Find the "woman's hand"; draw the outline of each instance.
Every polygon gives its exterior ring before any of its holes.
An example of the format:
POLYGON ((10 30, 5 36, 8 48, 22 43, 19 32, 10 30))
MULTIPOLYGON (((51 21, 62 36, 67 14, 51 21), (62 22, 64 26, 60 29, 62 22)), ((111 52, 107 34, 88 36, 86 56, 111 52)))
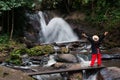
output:
POLYGON ((82 36, 87 37, 89 37, 84 33, 82 33, 82 36))
POLYGON ((108 33, 109 32, 104 32, 105 37, 108 33))

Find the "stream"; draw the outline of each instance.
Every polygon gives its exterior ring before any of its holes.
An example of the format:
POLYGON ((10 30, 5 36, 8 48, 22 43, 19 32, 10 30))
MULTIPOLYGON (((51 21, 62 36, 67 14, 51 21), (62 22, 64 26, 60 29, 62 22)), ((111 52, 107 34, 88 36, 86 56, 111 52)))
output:
MULTIPOLYGON (((60 44, 64 44, 63 48, 64 47, 66 49, 71 49, 70 51, 65 54, 58 55, 60 54, 57 51, 62 47, 58 45, 54 45, 54 48, 56 52, 54 54, 45 56, 29 57, 26 54, 22 56, 23 58, 23 65, 21 66, 13 66, 15 65, 4 63, 0 65, 2 65, 16 69, 20 69, 26 72, 31 72, 28 70, 35 71, 33 72, 37 71, 41 72, 50 69, 52 72, 52 70, 65 69, 72 68, 70 67, 76 68, 75 64, 79 65, 81 67, 89 67, 91 57, 90 50, 91 45, 87 43, 82 43, 78 41, 80 41, 78 37, 73 31, 69 24, 61 18, 57 17, 54 18, 50 20, 48 24, 46 24, 44 16, 42 12, 40 11, 39 10, 38 14, 34 14, 40 17, 39 20, 37 17, 37 19, 40 24, 39 26, 33 25, 32 22, 28 22, 32 24, 35 29, 41 29, 37 31, 37 39, 36 41, 40 42, 43 44, 49 44, 53 43, 60 44), (73 42, 78 42, 74 44, 73 42), (65 44, 68 43, 70 44, 65 44), (59 62, 59 66, 58 64, 59 62)), ((102 62, 105 67, 116 67, 120 68, 120 53, 115 53, 117 54, 102 54, 102 56, 103 62, 102 62)), ((82 76, 82 78, 80 77, 82 80, 98 80, 98 73, 100 73, 102 74, 101 70, 97 69, 94 69, 90 71, 88 70, 82 70, 76 75, 82 76)), ((68 75, 63 73, 64 74, 57 73, 55 74, 41 75, 37 75, 31 76, 37 80, 68 80, 68 75)), ((27 34, 27 31, 25 36, 28 38, 32 35, 27 34)), ((31 17, 33 17, 32 19, 36 19, 35 16, 28 15, 31 17)), ((72 80, 80 80, 78 79, 69 79, 72 80)), ((105 79, 108 80, 115 80, 111 78, 112 79, 105 79)), ((104 79, 99 79, 102 80, 106 80, 104 79)), ((103 73, 105 73, 104 70, 103 73)), ((116 79, 119 80, 120 80, 120 79, 116 79)), ((31 20, 33 21, 35 20, 31 20)))
MULTIPOLYGON (((33 57, 31 58, 25 55, 23 55, 24 66, 17 66, 11 65, 4 63, 0 65, 2 65, 16 69, 19 69, 25 72, 31 72, 26 70, 38 71, 36 70, 41 71, 45 72, 43 71, 55 70, 67 68, 69 68, 69 66, 67 67, 54 68, 56 67, 52 66, 58 62, 60 61, 56 61, 56 55, 60 55, 56 53, 55 54, 47 56, 40 57, 42 58, 40 60, 39 55, 36 59, 36 57, 33 57)), ((110 54, 102 54, 103 58, 102 56, 103 61, 102 64, 106 67, 116 67, 120 68, 120 58, 117 57, 119 56, 114 56, 119 54, 108 55, 110 54)), ((64 74, 57 73, 53 74, 49 74, 37 75, 31 76, 34 78, 36 79, 34 80, 68 80, 68 75, 64 74)), ((101 70, 97 69, 95 69, 90 71, 88 70, 83 70, 79 72, 79 74, 81 73, 83 74, 82 78, 83 76, 82 80, 97 80, 97 77, 96 79, 98 72, 101 70)), ((90 55, 92 54, 79 54, 81 53, 75 55, 77 56, 76 59, 77 60, 78 58, 78 62, 76 62, 82 66, 80 67, 88 67, 90 63, 90 57, 91 59, 90 55)), ((68 56, 70 55, 71 57, 71 54, 64 54, 64 56, 68 56)), ((82 51, 81 49, 81 52, 86 52, 86 50, 82 51)), ((75 57, 72 56, 71 58, 75 58, 75 57)), ((68 65, 69 63, 64 63, 68 65)), ((76 63, 71 63, 73 65, 76 63)), ((67 62, 65 61, 63 60, 63 62, 67 62)), ((80 79, 75 79, 78 80, 80 79)), ((114 79, 109 79, 112 80, 114 79)), ((87 48, 89 48, 88 46, 87 48)), ((77 51, 76 53, 78 53, 77 51)), ((75 62, 74 60, 73 62, 75 62)), ((108 78, 107 80, 109 80, 108 78)))

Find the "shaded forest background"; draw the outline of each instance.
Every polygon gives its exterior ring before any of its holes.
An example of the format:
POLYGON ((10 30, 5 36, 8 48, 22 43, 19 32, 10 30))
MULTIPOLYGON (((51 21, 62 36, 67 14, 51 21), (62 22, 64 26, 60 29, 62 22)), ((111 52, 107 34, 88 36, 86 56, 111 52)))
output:
POLYGON ((39 10, 43 11, 48 10, 59 10, 64 16, 69 15, 72 13, 76 12, 76 11, 85 15, 84 19, 78 18, 71 20, 76 24, 80 24, 86 26, 90 26, 91 30, 94 29, 95 29, 99 31, 109 31, 110 35, 109 34, 109 39, 106 43, 110 45, 110 47, 119 47, 120 45, 120 8, 120 0, 1 0, 0 3, 0 43, 7 43, 12 40, 16 40, 19 36, 20 37, 24 35, 20 33, 23 33, 25 25, 25 21, 26 21, 25 15, 26 11, 29 11, 34 12, 39 10))

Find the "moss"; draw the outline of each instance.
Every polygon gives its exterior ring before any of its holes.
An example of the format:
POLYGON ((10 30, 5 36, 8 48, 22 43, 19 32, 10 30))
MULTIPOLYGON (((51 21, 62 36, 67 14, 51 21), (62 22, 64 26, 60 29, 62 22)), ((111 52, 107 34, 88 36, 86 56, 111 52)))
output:
POLYGON ((69 49, 65 47, 61 47, 61 53, 68 53, 69 51, 69 49))
POLYGON ((7 64, 8 63, 11 63, 16 65, 20 65, 22 62, 22 57, 21 59, 20 53, 12 52, 9 57, 10 58, 6 59, 7 64))
POLYGON ((21 55, 26 54, 28 54, 30 56, 38 56, 48 54, 50 54, 54 52, 53 46, 49 45, 45 45, 41 46, 36 46, 32 48, 28 49, 29 48, 26 48, 22 47, 24 48, 18 47, 20 48, 14 48, 10 53, 10 55, 8 59, 6 59, 6 62, 11 63, 17 65, 21 65, 22 61, 21 55))
POLYGON ((54 52, 53 46, 49 45, 45 45, 41 46, 36 46, 32 48, 28 49, 27 53, 31 56, 38 56, 46 54, 50 54, 54 52))

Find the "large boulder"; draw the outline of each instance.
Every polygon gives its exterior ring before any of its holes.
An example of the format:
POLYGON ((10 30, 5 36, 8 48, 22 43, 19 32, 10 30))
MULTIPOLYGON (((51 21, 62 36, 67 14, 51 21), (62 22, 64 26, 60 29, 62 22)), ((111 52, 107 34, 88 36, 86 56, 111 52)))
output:
POLYGON ((34 79, 21 71, 17 70, 16 70, 2 66, 0 66, 0 80, 34 80, 34 79))
POLYGON ((101 70, 97 77, 98 79, 96 80, 120 80, 120 68, 114 67, 107 67, 109 68, 105 68, 101 70))
POLYGON ((59 54, 58 56, 57 54, 56 60, 59 62, 65 62, 74 63, 78 62, 77 58, 73 55, 71 54, 59 54))

